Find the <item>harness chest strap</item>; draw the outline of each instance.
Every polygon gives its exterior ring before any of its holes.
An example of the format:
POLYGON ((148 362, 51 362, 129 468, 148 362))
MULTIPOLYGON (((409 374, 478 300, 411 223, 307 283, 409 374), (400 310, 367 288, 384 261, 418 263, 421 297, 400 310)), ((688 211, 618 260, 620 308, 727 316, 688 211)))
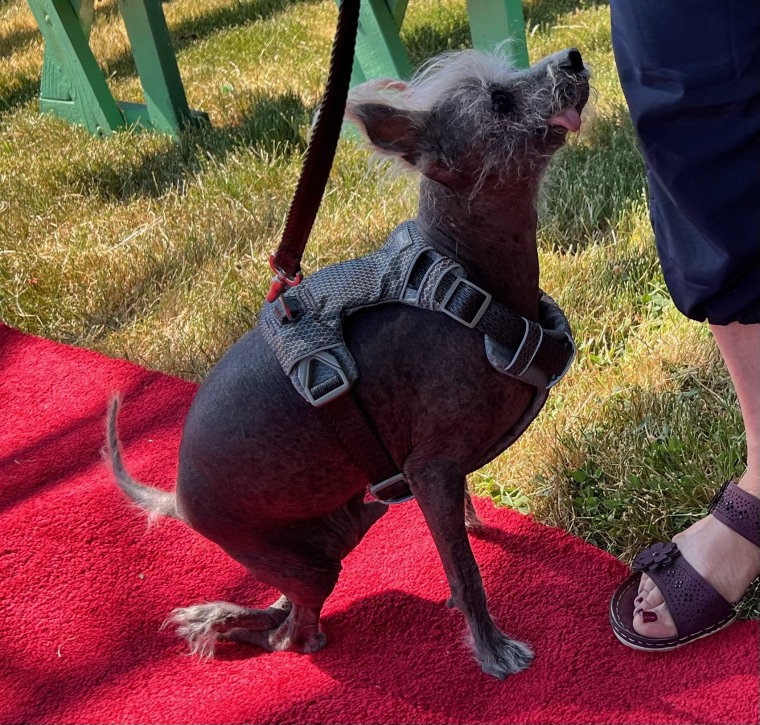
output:
POLYGON ((408 279, 424 276, 418 288, 410 291, 408 281, 400 298, 402 302, 444 313, 466 326, 481 332, 486 336, 486 351, 489 361, 498 371, 529 383, 539 388, 550 388, 560 380, 568 370, 576 351, 567 320, 551 298, 541 292, 539 303, 541 320, 546 327, 522 317, 492 298, 490 294, 466 279, 461 266, 435 252, 440 259, 432 261, 426 255, 431 251, 428 247, 420 253, 410 268, 408 279), (433 272, 445 260, 443 268, 433 272))
POLYGON ((345 447, 364 471, 369 481, 369 492, 379 500, 389 504, 403 503, 414 498, 405 478, 392 458, 359 404, 352 392, 348 391, 325 404, 322 409, 345 447))

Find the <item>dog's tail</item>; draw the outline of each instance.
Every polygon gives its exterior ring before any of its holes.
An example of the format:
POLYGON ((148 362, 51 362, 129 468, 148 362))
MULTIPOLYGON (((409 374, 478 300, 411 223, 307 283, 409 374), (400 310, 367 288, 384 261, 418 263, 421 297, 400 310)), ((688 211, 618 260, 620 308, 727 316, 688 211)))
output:
POLYGON ((115 395, 110 402, 107 418, 107 427, 106 448, 104 452, 104 458, 109 462, 117 484, 128 498, 140 508, 149 514, 149 521, 152 523, 161 516, 166 516, 177 519, 182 519, 177 509, 175 494, 141 484, 130 476, 125 469, 121 454, 121 450, 116 427, 117 414, 120 404, 119 396, 115 395))

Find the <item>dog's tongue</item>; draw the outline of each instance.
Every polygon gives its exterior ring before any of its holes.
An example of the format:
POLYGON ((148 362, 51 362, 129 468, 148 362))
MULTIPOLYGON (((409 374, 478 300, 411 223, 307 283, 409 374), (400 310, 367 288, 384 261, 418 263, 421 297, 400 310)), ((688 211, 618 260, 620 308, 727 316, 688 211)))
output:
POLYGON ((581 126, 581 118, 579 113, 576 108, 570 107, 561 113, 549 119, 549 125, 561 126, 572 132, 578 132, 581 126))

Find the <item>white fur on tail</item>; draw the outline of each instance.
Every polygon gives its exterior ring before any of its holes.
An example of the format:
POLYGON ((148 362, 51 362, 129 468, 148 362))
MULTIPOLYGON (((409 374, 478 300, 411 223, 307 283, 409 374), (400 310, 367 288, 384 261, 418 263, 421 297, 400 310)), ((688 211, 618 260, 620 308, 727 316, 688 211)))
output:
POLYGON ((149 515, 149 523, 154 523, 159 517, 166 516, 177 519, 182 519, 177 510, 174 492, 167 492, 142 484, 131 477, 124 468, 116 427, 116 420, 120 402, 117 394, 110 402, 107 418, 107 426, 106 449, 103 456, 109 462, 117 484, 130 500, 149 515))

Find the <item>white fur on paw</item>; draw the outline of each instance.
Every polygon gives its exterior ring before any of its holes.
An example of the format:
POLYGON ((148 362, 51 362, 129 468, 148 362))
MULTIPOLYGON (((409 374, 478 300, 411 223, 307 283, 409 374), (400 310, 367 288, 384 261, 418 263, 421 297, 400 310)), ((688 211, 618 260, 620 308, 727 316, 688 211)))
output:
POLYGON ((176 634, 187 641, 190 655, 197 655, 202 659, 208 659, 213 657, 216 643, 221 626, 233 616, 239 616, 246 612, 245 608, 226 602, 211 602, 173 610, 169 618, 162 624, 161 629, 169 625, 176 625, 176 634))
POLYGON ((500 633, 497 644, 492 650, 483 648, 480 652, 471 640, 476 659, 485 673, 501 680, 512 674, 518 673, 528 668, 534 657, 533 651, 527 644, 511 639, 500 633))

